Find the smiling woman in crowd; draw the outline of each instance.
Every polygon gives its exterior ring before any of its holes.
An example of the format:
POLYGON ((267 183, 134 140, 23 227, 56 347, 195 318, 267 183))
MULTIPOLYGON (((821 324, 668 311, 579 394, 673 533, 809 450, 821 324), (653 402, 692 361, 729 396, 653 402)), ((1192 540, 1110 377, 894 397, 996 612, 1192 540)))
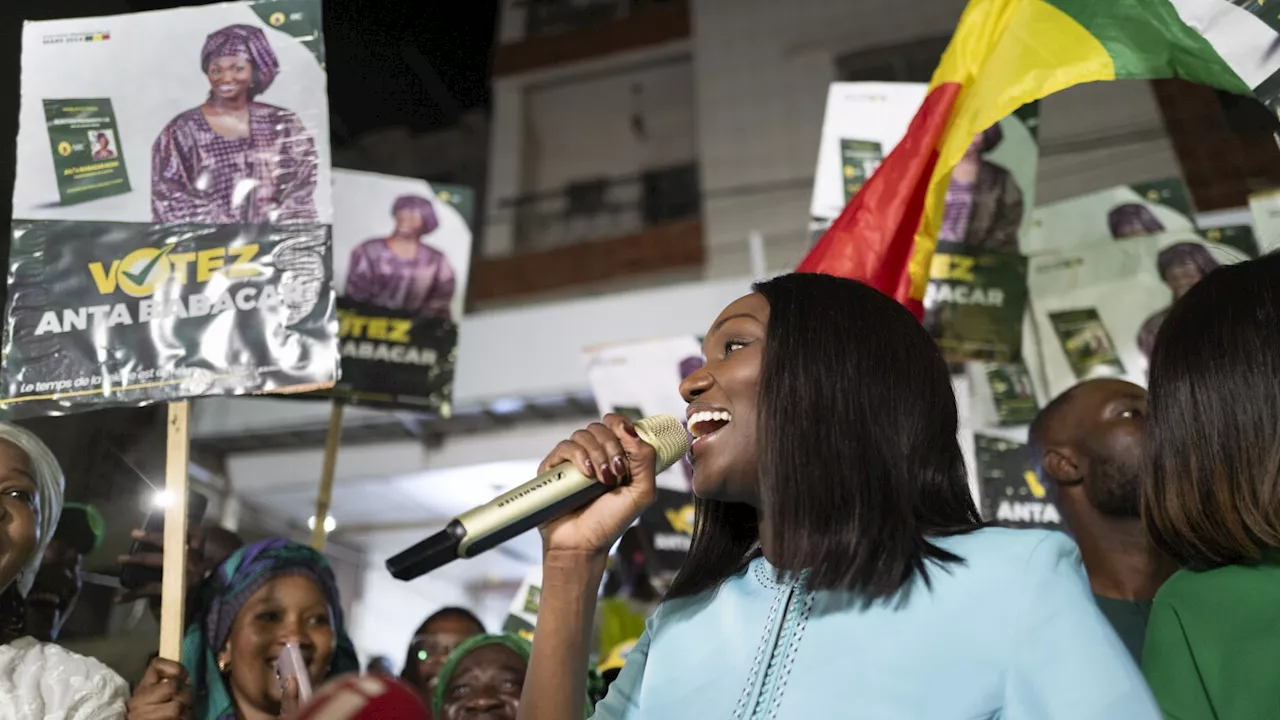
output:
POLYGON ((424 704, 430 707, 433 699, 436 679, 446 661, 454 650, 469 638, 486 633, 483 624, 471 611, 457 607, 446 607, 432 614, 418 627, 409 646, 401 675, 402 680, 417 691, 424 704))
POLYGON ((173 118, 154 142, 152 153, 152 209, 154 222, 188 222, 217 224, 269 222, 273 224, 316 223, 318 219, 314 198, 317 181, 318 156, 314 139, 294 112, 255 100, 276 81, 281 66, 262 29, 248 25, 231 25, 208 35, 200 56, 201 71, 206 75, 210 89, 206 102, 173 118))
POLYGON ((295 682, 281 683, 275 665, 287 642, 298 643, 313 688, 331 677, 359 670, 358 658, 346 633, 334 576, 325 558, 309 547, 281 539, 270 539, 241 548, 229 557, 202 586, 199 613, 191 619, 183 642, 182 669, 165 660, 155 660, 130 703, 130 719, 149 717, 190 717, 196 720, 272 720, 297 717, 299 691, 295 682), (189 691, 183 691, 187 678, 191 678, 189 691))
MULTIPOLYGON (((1074 543, 1060 532, 985 527, 973 502, 957 437, 957 409, 946 364, 916 318, 889 298, 857 282, 821 275, 793 274, 771 279, 724 309, 705 337, 706 364, 681 382, 692 432, 696 521, 691 549, 679 574, 593 717, 602 718, 891 718, 1043 720, 1154 720, 1160 716, 1131 657, 1095 606, 1074 543)), ((543 470, 568 461, 613 489, 585 508, 545 525, 542 594, 532 657, 519 717, 538 720, 581 716, 585 675, 564 670, 586 667, 594 605, 609 548, 656 497, 653 449, 638 439, 628 419, 614 414, 561 442, 543 461, 543 470)))
POLYGON ((24 598, 33 585, 47 545, 51 542, 62 510, 64 483, 62 472, 50 450, 32 433, 12 424, 0 423, 0 714, 7 720, 44 720, 51 718, 118 720, 124 717, 128 688, 121 678, 95 659, 83 657, 55 645, 24 636, 25 615, 24 598))
MULTIPOLYGON (((466 720, 470 718, 483 718, 487 720, 516 720, 532 647, 529 642, 515 635, 499 635, 482 635, 470 638, 455 650, 441 669, 433 696, 432 708, 435 720, 466 720)), ((591 703, 587 698, 584 708, 589 716, 591 703)))

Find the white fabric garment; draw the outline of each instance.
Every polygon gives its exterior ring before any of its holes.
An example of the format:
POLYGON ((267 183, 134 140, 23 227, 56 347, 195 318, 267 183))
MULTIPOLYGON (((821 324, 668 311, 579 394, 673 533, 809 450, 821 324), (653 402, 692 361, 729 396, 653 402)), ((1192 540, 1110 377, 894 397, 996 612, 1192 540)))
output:
POLYGON ((0 645, 0 720, 125 720, 129 687, 120 676, 97 660, 77 654, 53 643, 41 643, 29 636, 5 645, 0 645))

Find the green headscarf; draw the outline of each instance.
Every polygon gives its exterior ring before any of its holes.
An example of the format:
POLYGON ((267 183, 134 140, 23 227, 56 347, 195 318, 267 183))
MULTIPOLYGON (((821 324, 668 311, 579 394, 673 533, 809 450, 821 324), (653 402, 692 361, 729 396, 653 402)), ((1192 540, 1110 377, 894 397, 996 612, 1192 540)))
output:
POLYGON ((359 671, 359 662, 353 646, 346 632, 334 576, 326 559, 310 547, 279 538, 274 538, 243 547, 228 557, 200 587, 199 612, 191 619, 182 644, 182 662, 194 684, 194 720, 235 720, 235 707, 225 680, 217 665, 216 655, 227 642, 236 616, 252 595, 272 580, 285 576, 300 576, 309 578, 321 589, 331 610, 336 645, 328 678, 359 671))
MULTIPOLYGON (((503 634, 486 634, 472 637, 462 643, 450 654, 436 678, 436 686, 433 694, 432 709, 433 717, 439 720, 444 717, 445 700, 451 680, 462 660, 474 650, 489 645, 501 645, 513 651, 528 664, 532 650, 532 643, 515 635, 503 634)), ((589 718, 593 713, 593 705, 589 696, 586 700, 584 717, 589 718)))

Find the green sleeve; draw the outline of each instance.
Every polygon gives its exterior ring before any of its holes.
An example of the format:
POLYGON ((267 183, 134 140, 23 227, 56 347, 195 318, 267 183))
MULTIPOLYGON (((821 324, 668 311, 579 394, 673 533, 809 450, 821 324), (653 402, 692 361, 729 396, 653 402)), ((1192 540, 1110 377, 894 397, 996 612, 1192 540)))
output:
POLYGON ((1152 608, 1142 655, 1142 671, 1167 720, 1217 720, 1214 712, 1177 610, 1170 602, 1157 598, 1152 608))

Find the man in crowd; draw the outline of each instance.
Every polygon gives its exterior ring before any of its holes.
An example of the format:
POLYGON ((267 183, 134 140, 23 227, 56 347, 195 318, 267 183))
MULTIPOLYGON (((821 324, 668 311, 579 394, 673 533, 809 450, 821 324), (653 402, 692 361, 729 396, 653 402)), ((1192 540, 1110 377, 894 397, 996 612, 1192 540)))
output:
POLYGON ((1147 406, 1146 390, 1125 381, 1105 379, 1082 382, 1052 401, 1033 422, 1030 433, 1032 461, 1081 550, 1083 562, 1097 603, 1135 658, 1139 659, 1154 594, 1177 567, 1150 546, 1140 520, 1140 486, 1147 406))
POLYGON ((82 585, 80 572, 84 557, 102 545, 105 533, 105 522, 101 514, 91 505, 67 503, 63 510, 52 540, 47 547, 30 593, 26 596, 26 632, 37 640, 55 643, 81 592, 82 585))

